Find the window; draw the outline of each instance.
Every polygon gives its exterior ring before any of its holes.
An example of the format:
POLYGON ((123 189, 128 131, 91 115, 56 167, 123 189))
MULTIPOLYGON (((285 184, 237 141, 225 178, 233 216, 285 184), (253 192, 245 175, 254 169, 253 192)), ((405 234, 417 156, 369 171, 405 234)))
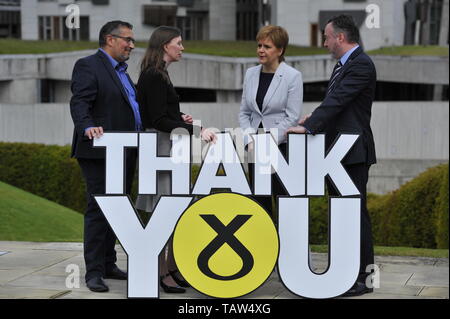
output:
POLYGON ((430 6, 430 20, 429 18, 430 27, 429 32, 430 36, 430 40, 428 44, 435 45, 439 44, 439 39, 441 20, 443 1, 441 0, 433 0, 430 6))
POLYGON ((310 24, 310 46, 313 47, 318 47, 319 30, 318 25, 317 23, 314 23, 310 24))
POLYGON ((0 0, 0 38, 7 37, 11 37, 20 38, 21 23, 20 0, 0 0))
POLYGON ((182 34, 182 38, 185 40, 204 40, 203 33, 205 15, 195 13, 193 14, 189 14, 184 17, 177 17, 177 27, 181 30, 182 34))
POLYGON ((64 16, 39 16, 38 20, 39 34, 39 40, 70 40, 75 41, 84 40, 89 41, 89 17, 85 16, 80 17, 80 29, 71 29, 67 28, 65 23, 66 17, 64 16))
POLYGON ((260 8, 260 1, 256 0, 237 0, 236 6, 236 40, 255 40, 260 24, 259 10, 260 8))
POLYGON ((21 22, 21 20, 20 11, 1 11, 1 6, 0 8, 0 38, 5 37, 11 37, 20 38, 21 22))
POLYGON ((92 0, 92 4, 95 5, 107 5, 109 4, 109 0, 92 0))
POLYGON ((144 18, 142 23, 146 25, 157 26, 164 25, 171 26, 175 26, 176 18, 177 6, 169 5, 143 5, 143 14, 144 18))

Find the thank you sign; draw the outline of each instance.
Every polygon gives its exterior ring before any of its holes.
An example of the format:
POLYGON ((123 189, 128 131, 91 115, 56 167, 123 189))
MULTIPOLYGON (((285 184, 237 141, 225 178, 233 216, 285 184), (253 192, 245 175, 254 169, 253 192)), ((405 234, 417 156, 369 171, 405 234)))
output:
POLYGON ((226 298, 244 296, 265 283, 277 264, 280 278, 287 289, 300 296, 311 298, 331 298, 345 293, 355 282, 359 272, 360 248, 360 194, 340 162, 358 139, 358 135, 339 135, 331 149, 325 150, 325 135, 289 134, 287 144, 287 157, 282 155, 270 133, 253 135, 253 190, 244 171, 243 162, 230 133, 217 133, 217 142, 205 147, 198 176, 191 185, 192 139, 188 134, 171 134, 172 150, 170 156, 158 156, 157 133, 126 133, 106 133, 94 142, 94 147, 106 147, 106 194, 94 196, 128 256, 128 297, 159 298, 158 256, 172 234, 175 260, 180 271, 193 288, 208 296, 226 298), (323 274, 313 272, 309 254, 309 201, 311 197, 325 196, 325 179, 327 175, 342 196, 329 198, 329 266, 323 274), (129 197, 124 194, 125 148, 139 148, 139 194, 157 194, 157 175, 159 171, 169 171, 171 175, 171 196, 161 196, 147 225, 142 224, 129 197), (276 174, 288 195, 277 198, 278 224, 277 228, 267 213, 255 200, 255 196, 272 194, 271 174, 276 174), (221 168, 224 174, 217 174, 221 168))

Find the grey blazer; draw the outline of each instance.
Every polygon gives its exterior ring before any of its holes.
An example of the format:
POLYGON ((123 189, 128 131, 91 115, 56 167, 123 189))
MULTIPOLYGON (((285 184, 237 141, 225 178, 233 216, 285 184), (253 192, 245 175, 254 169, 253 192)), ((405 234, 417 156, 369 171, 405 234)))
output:
POLYGON ((275 141, 279 144, 286 142, 285 131, 292 126, 296 126, 300 117, 303 99, 303 85, 301 72, 293 68, 282 62, 277 69, 265 96, 261 113, 256 102, 256 98, 262 65, 249 68, 246 73, 243 86, 243 90, 239 116, 240 127, 244 132, 244 143, 245 147, 252 140, 249 134, 256 133, 261 121, 266 131, 272 130, 275 141))

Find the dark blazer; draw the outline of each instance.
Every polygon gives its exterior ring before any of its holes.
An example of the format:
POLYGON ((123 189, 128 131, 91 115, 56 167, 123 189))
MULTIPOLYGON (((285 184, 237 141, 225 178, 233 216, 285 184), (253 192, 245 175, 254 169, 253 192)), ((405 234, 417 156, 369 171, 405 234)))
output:
POLYGON ((376 82, 376 72, 374 64, 368 55, 367 56, 360 47, 352 53, 342 69, 335 83, 333 91, 329 93, 319 107, 316 108, 309 119, 305 121, 303 126, 309 130, 312 134, 321 133, 326 133, 326 144, 328 149, 339 134, 346 133, 359 134, 360 137, 342 162, 344 164, 350 164, 365 163, 369 165, 376 163, 376 158, 374 141, 372 131, 370 125, 372 102, 374 98, 376 82))
POLYGON ((105 150, 102 148, 92 148, 92 142, 84 134, 85 128, 102 126, 105 131, 135 131, 135 120, 131 105, 121 82, 110 62, 108 58, 100 49, 96 54, 81 59, 76 62, 73 70, 71 88, 73 94, 70 103, 70 107, 72 118, 74 122, 74 130, 72 146, 72 157, 81 158, 105 158, 105 150))
POLYGON ((141 118, 144 129, 152 128, 169 133, 174 129, 181 127, 187 129, 191 135, 193 131, 193 126, 184 122, 181 117, 182 113, 180 112, 179 97, 170 81, 165 80, 161 74, 151 67, 150 69, 140 75, 137 86, 137 98, 139 105, 141 118))

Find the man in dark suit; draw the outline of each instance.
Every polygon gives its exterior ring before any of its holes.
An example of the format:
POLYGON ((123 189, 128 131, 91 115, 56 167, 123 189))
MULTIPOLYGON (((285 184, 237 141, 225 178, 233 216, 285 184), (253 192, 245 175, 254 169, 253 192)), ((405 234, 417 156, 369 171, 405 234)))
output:
MULTIPOLYGON (((104 292, 110 290, 102 278, 120 279, 125 280, 128 275, 116 266, 116 252, 114 248, 116 237, 92 195, 105 193, 105 148, 93 148, 92 140, 101 136, 104 131, 138 131, 142 128, 134 84, 126 72, 127 64, 125 63, 134 47, 132 25, 122 21, 111 21, 104 25, 100 31, 99 40, 100 49, 93 55, 78 60, 74 66, 71 87, 73 95, 70 102, 71 113, 74 124, 74 130, 72 148, 72 157, 77 158, 86 182, 88 201, 86 212, 84 218, 84 255, 86 266, 86 284, 91 291, 104 292)), ((130 193, 136 162, 137 149, 127 149, 126 154, 126 193, 130 193)))
MULTIPOLYGON (((338 59, 329 82, 325 99, 312 113, 306 116, 299 121, 300 126, 289 128, 287 133, 326 133, 326 148, 330 147, 339 134, 344 133, 359 134, 360 136, 342 163, 361 194, 361 256, 360 271, 356 284, 344 295, 354 296, 372 292, 373 288, 366 286, 367 273, 366 272, 367 266, 374 264, 374 259, 371 226, 366 204, 366 187, 370 165, 376 163, 375 146, 370 124, 372 102, 374 98, 376 79, 376 72, 373 62, 363 51, 359 44, 359 31, 350 16, 341 15, 328 20, 324 33, 325 39, 324 43, 334 58, 338 59)), ((339 195, 331 183, 327 180, 327 188, 330 195, 339 195)))

